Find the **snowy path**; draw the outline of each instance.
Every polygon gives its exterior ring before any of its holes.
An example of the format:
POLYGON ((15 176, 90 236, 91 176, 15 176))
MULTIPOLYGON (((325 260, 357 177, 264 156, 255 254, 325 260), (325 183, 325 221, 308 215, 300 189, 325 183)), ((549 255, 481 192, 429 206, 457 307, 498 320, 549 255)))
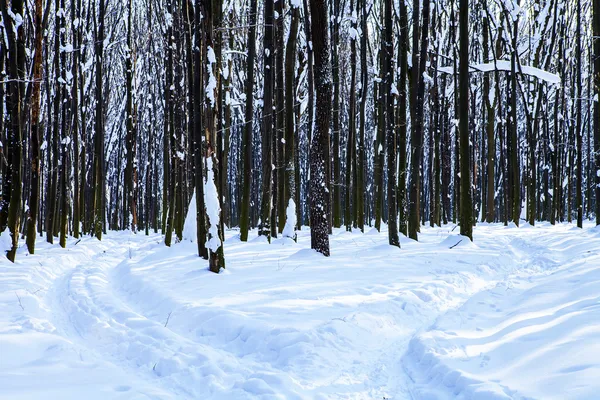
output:
MULTIPOLYGON (((534 310, 517 319, 498 297, 508 304, 515 291, 532 287, 580 260, 599 253, 598 232, 588 228, 583 236, 569 226, 507 228, 497 225, 479 225, 475 230, 476 244, 463 240, 448 228, 424 229, 419 243, 404 239, 400 250, 387 245, 387 233, 349 233, 337 230, 331 238, 332 257, 326 259, 308 250, 310 239, 306 231, 301 232, 298 243, 277 239, 270 245, 258 239, 242 244, 232 231, 226 242, 227 271, 217 276, 206 271, 206 263, 194 256, 195 244, 185 242, 165 249, 160 237, 111 232, 100 243, 91 238, 69 243, 68 251, 41 243, 38 255, 22 256, 16 265, 0 262, 0 388, 0 399, 37 399, 58 397, 66 399, 321 399, 516 398, 524 392, 517 379, 496 372, 511 361, 505 356, 503 364, 495 363, 494 355, 487 356, 482 334, 487 328, 499 342, 490 351, 512 342, 509 335, 538 317, 534 310), (469 340, 475 340, 482 351, 474 355, 469 340), (480 376, 476 375, 489 365, 497 369, 480 376), (445 356, 453 352, 462 352, 458 361, 445 356), (508 339, 498 333, 511 325, 508 339)), ((587 307, 595 306, 594 297, 587 296, 587 307)), ((532 398, 548 398, 531 391, 532 398)))

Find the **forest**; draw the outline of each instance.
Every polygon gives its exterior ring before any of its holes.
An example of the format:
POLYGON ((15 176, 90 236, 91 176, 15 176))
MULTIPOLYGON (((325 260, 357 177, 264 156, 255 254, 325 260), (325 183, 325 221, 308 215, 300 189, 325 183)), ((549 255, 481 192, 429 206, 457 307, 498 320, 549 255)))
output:
POLYGON ((0 227, 9 260, 14 261, 20 244, 33 255, 38 235, 65 248, 68 237, 95 236, 99 241, 107 231, 129 230, 140 235, 162 232, 166 247, 183 240, 184 224, 190 208, 194 210, 198 256, 208 259, 211 272, 225 268, 224 231, 237 227, 242 243, 255 236, 296 238, 297 232, 310 226, 311 247, 326 256, 330 255, 329 234, 333 228, 364 231, 366 227, 387 225, 389 245, 398 246, 402 235, 418 241, 422 225, 454 224, 473 241, 473 226, 480 223, 525 224, 571 222, 581 228, 586 218, 600 223, 600 0, 193 0, 0 0, 0 102, 1 182, 0 227))

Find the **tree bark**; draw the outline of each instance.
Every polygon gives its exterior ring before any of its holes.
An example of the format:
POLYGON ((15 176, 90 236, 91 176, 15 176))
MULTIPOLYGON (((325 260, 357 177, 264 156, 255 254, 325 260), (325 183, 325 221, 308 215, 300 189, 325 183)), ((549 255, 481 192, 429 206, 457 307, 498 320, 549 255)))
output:
POLYGON ((327 9, 327 0, 310 0, 310 4, 312 20, 313 46, 315 58, 315 74, 318 78, 316 82, 316 123, 311 145, 310 160, 311 173, 310 186, 311 241, 311 248, 326 256, 330 255, 328 232, 329 232, 328 218, 329 202, 329 195, 327 191, 327 169, 326 165, 329 161, 327 157, 329 144, 329 126, 331 118, 331 101, 332 91, 331 72, 329 58, 329 50, 330 46, 327 20, 328 16, 327 9))
POLYGON ((241 241, 247 241, 248 237, 250 202, 250 194, 252 182, 252 153, 253 119, 254 109, 253 105, 254 77, 254 68, 256 52, 256 26, 257 0, 251 0, 248 13, 249 27, 247 45, 248 57, 247 55, 246 96, 244 129, 242 142, 243 168, 242 197, 240 223, 240 237, 241 241))
POLYGON ((460 194, 461 198, 460 229, 461 235, 467 236, 472 242, 473 238, 472 226, 473 227, 471 182, 470 175, 470 165, 469 110, 469 88, 470 84, 469 77, 469 0, 460 0, 459 21, 460 51, 459 79, 460 83, 460 88, 459 99, 460 103, 459 114, 460 152, 461 153, 460 162, 461 178, 463 183, 460 194))

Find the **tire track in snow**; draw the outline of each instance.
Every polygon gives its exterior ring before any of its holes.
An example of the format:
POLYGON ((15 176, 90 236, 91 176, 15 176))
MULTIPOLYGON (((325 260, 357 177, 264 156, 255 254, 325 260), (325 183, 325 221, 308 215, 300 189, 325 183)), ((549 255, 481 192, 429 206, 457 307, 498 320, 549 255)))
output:
MULTIPOLYGON (((411 397, 416 400, 433 398, 440 399, 449 399, 458 396, 479 396, 492 399, 522 399, 515 391, 499 382, 496 387, 487 392, 486 383, 463 377, 460 372, 447 370, 444 365, 433 362, 432 357, 427 346, 433 344, 427 338, 422 339, 415 334, 403 359, 403 368, 409 378, 411 397), (473 394, 468 390, 481 390, 480 394, 473 394), (457 382, 453 383, 458 378, 457 382)), ((506 245, 506 253, 511 255, 513 267, 507 271, 503 279, 498 280, 494 286, 500 286, 510 290, 519 281, 531 282, 537 277, 549 275, 561 267, 563 263, 576 261, 567 256, 559 243, 569 239, 571 234, 559 230, 557 238, 557 231, 532 232, 531 227, 527 226, 519 229, 508 229, 505 236, 510 239, 506 245)), ((460 307, 456 307, 440 315, 432 325, 424 331, 438 331, 437 321, 460 313, 460 307)), ((477 292, 465 300, 464 304, 476 295, 494 288, 488 288, 477 292)), ((448 335, 456 335, 452 332, 447 332, 448 335)), ((469 320, 476 316, 467 316, 469 320)))
MULTIPOLYGON (((65 336, 84 350, 80 350, 80 357, 90 357, 104 359, 134 375, 138 376, 152 385, 161 387, 165 393, 173 394, 177 398, 191 398, 190 392, 173 380, 160 378, 173 374, 174 366, 165 361, 164 355, 178 354, 187 349, 181 345, 181 339, 175 337, 165 328, 131 311, 128 306, 117 299, 110 288, 108 274, 110 270, 127 258, 132 249, 125 250, 108 238, 98 245, 101 250, 93 255, 88 256, 86 261, 78 265, 56 280, 51 291, 54 319, 54 323, 65 336)), ((117 387, 116 391, 128 391, 127 387, 117 387)), ((155 398, 172 398, 169 394, 165 397, 159 396, 155 398)))

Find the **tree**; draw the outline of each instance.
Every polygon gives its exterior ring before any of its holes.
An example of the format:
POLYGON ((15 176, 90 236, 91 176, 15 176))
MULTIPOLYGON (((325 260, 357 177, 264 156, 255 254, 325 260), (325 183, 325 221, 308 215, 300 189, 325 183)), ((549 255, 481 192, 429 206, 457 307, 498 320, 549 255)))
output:
POLYGON ((244 131, 242 146, 243 160, 243 189, 241 209, 240 230, 240 235, 241 241, 247 241, 248 237, 250 202, 250 193, 252 182, 252 147, 253 117, 254 111, 253 102, 254 80, 254 68, 256 52, 256 26, 257 0, 251 0, 248 13, 249 26, 247 46, 248 50, 247 63, 245 116, 244 131))
MULTIPOLYGON (((286 47, 285 62, 285 132, 284 136, 285 140, 285 185, 284 200, 287 207, 286 214, 286 219, 293 214, 296 219, 296 208, 295 199, 296 195, 295 152, 295 122, 294 118, 295 104, 295 81, 294 76, 296 60, 296 46, 300 15, 299 6, 298 8, 292 0, 291 5, 292 19, 286 47)), ((293 233, 295 228, 295 222, 287 221, 286 224, 291 224, 288 229, 284 229, 283 234, 289 236, 295 240, 297 236, 293 233)))
POLYGON ((35 22, 35 51, 33 63, 33 88, 31 112, 30 140, 32 156, 31 163, 31 185, 29 201, 29 207, 27 219, 27 239, 26 241, 29 253, 34 255, 37 227, 37 222, 39 206, 39 184, 40 162, 39 158, 40 150, 40 143, 39 141, 41 129, 40 124, 40 108, 41 92, 42 70, 42 52, 43 32, 42 28, 43 10, 43 0, 36 0, 35 5, 34 24, 35 22))
POLYGON ((469 75, 469 0, 460 0, 459 7, 460 7, 459 14, 460 57, 459 74, 460 88, 459 99, 460 103, 459 112, 460 153, 461 153, 460 163, 461 178, 463 182, 460 195, 461 199, 460 226, 460 233, 473 241, 473 235, 472 230, 473 218, 471 186, 470 171, 469 106, 469 88, 470 84, 469 75))
POLYGON ((331 192, 332 223, 333 227, 341 227, 341 199, 340 156, 340 64, 339 49, 340 45, 339 41, 340 31, 340 0, 332 0, 332 10, 330 19, 331 23, 331 31, 332 35, 331 39, 332 51, 331 61, 332 65, 333 89, 332 118, 332 131, 333 135, 332 142, 332 156, 328 163, 332 163, 331 192))
POLYGON ((94 227, 93 231, 97 239, 101 240, 105 222, 104 193, 104 135, 103 88, 103 56, 104 50, 105 0, 99 0, 97 18, 94 20, 97 25, 95 42, 96 72, 96 109, 95 124, 94 147, 94 186, 95 190, 94 199, 94 227))
POLYGON ((419 29, 419 19, 418 15, 419 4, 419 0, 414 0, 413 7, 413 43, 411 95, 411 111, 414 123, 412 124, 411 145, 412 150, 411 161, 411 176, 409 198, 409 219, 408 230, 410 239, 418 240, 417 232, 420 230, 420 200, 421 176, 420 172, 421 166, 423 139, 423 126, 424 104, 425 85, 424 76, 427 57, 428 41, 428 34, 430 7, 429 0, 423 0, 423 20, 420 32, 419 29), (419 47, 418 31, 421 33, 421 42, 419 47))
MULTIPOLYGON (((485 111, 487 114, 487 118, 485 122, 485 126, 488 146, 487 151, 487 180, 485 184, 487 192, 486 197, 487 202, 485 206, 486 214, 486 221, 490 223, 494 222, 495 216, 495 204, 494 200, 495 194, 494 188, 495 170, 495 160, 496 150, 494 132, 495 127, 494 124, 495 119, 494 106, 490 98, 490 74, 485 74, 483 78, 483 87, 485 111)), ((483 52, 484 62, 490 62, 489 52, 490 32, 488 14, 486 13, 483 18, 482 37, 483 35, 483 52)))
POLYGON ((271 239, 272 193, 273 184, 272 180, 273 168, 273 103, 273 75, 274 77, 272 50, 274 42, 274 32, 273 21, 274 7, 273 0, 265 0, 264 7, 265 33, 263 41, 264 53, 264 75, 263 98, 263 111, 264 125, 262 139, 262 168, 263 178, 261 202, 261 225, 259 229, 259 234, 266 237, 269 243, 271 239))
POLYGON ((349 119, 348 128, 346 172, 345 211, 344 219, 346 231, 352 231, 353 222, 356 226, 357 221, 352 211, 352 206, 357 207, 356 201, 352 204, 356 182, 353 182, 353 177, 358 174, 356 156, 356 68, 357 56, 356 41, 358 40, 357 21, 354 5, 354 0, 350 0, 351 26, 351 49, 350 60, 351 74, 350 79, 349 108, 348 113, 349 119))
POLYGON ((128 0, 128 16, 127 39, 127 50, 125 62, 126 76, 126 134, 127 152, 125 176, 125 219, 128 223, 127 225, 133 233, 137 232, 138 219, 137 212, 137 188, 138 184, 137 179, 137 143, 133 97, 133 90, 134 68, 133 59, 132 22, 133 11, 132 8, 132 0, 128 0))
POLYGON ((311 248, 326 256, 330 255, 328 232, 329 232, 328 218, 329 202, 329 194, 327 190, 327 171, 329 140, 329 126, 331 118, 331 101, 332 91, 331 72, 329 58, 329 50, 330 46, 327 19, 327 0, 310 0, 310 5, 312 20, 311 28, 312 32, 315 62, 314 66, 316 79, 316 122, 311 144, 310 157, 310 190, 311 248))
MULTIPOLYGON (((6 226, 4 221, 6 221, 11 237, 12 247, 7 253, 7 258, 14 263, 18 246, 20 221, 22 182, 21 170, 22 166, 22 99, 21 82, 25 73, 25 49, 24 28, 22 24, 16 28, 12 16, 9 16, 8 7, 5 0, 0 0, 0 4, 8 45, 9 77, 10 81, 6 98, 9 119, 8 138, 7 168, 0 214, 2 226, 6 226)), ((23 15, 23 0, 12 0, 11 5, 12 15, 23 15)))
POLYGON ((399 71, 398 88, 398 107, 397 105, 398 121, 396 128, 399 130, 397 135, 399 144, 399 164, 398 189, 399 231, 406 236, 408 235, 407 227, 408 228, 406 212, 406 190, 407 172, 406 168, 407 158, 406 150, 407 134, 407 118, 406 114, 407 104, 407 89, 409 34, 408 15, 406 2, 401 1, 399 5, 400 23, 398 46, 399 71))
POLYGON ((207 236, 209 268, 212 272, 218 273, 225 265, 223 246, 223 233, 220 218, 222 208, 220 195, 218 191, 219 174, 218 160, 214 150, 217 142, 217 119, 219 103, 217 102, 218 96, 220 73, 217 68, 217 61, 216 54, 221 51, 213 46, 220 46, 219 41, 213 40, 214 20, 219 20, 219 16, 222 6, 222 0, 205 0, 205 15, 204 22, 206 65, 207 70, 205 76, 205 126, 207 141, 207 152, 205 161, 207 170, 205 200, 205 205, 209 228, 207 236))
POLYGON ((272 230, 272 234, 275 238, 277 233, 281 233, 284 227, 286 214, 285 191, 286 182, 285 177, 285 116, 285 93, 284 78, 285 74, 284 67, 284 39, 285 35, 284 28, 284 0, 279 0, 274 3, 275 11, 275 101, 275 132, 273 149, 276 168, 277 168, 274 183, 274 207, 277 218, 271 219, 277 228, 272 230))
MULTIPOLYGON (((575 195, 577 214, 577 226, 582 229, 583 219, 583 201, 582 197, 583 179, 583 166, 582 159, 584 155, 582 147, 582 99, 582 76, 581 71, 582 57, 577 57, 576 70, 576 104, 576 134, 577 156, 577 163, 576 167, 577 171, 576 182, 576 191, 575 195)), ((577 0, 576 25, 576 48, 577 54, 582 55, 581 38, 581 0, 577 0)))
MULTIPOLYGON (((600 225, 600 174, 597 172, 600 171, 600 101, 594 101, 594 145, 596 177, 595 180, 595 203, 596 225, 600 225)), ((593 39, 594 65, 594 88, 595 96, 600 99, 600 0, 593 0, 593 39)))
POLYGON ((363 0, 360 5, 361 15, 361 52, 360 56, 361 70, 361 97, 359 109, 359 119, 358 152, 356 159, 357 181, 355 192, 356 218, 359 230, 364 233, 364 225, 365 217, 364 213, 365 207, 364 199, 365 195, 365 157, 366 106, 367 102, 368 86, 367 55, 367 39, 368 35, 367 10, 367 0, 363 0))
POLYGON ((204 51, 203 34, 201 14, 204 5, 202 0, 195 0, 195 6, 196 10, 194 16, 195 30, 194 41, 195 39, 194 52, 194 77, 193 88, 194 108, 194 132, 192 133, 194 153, 194 180, 196 200, 196 221, 197 229, 196 236, 199 256, 208 259, 208 253, 205 245, 206 239, 206 234, 204 194, 204 182, 203 178, 204 162, 204 157, 203 138, 204 132, 202 107, 203 109, 203 89, 204 79, 202 63, 204 51))
POLYGON ((385 0, 385 28, 384 39, 385 45, 383 50, 385 58, 384 72, 386 105, 385 118, 387 142, 387 179, 388 211, 388 234, 389 244, 393 246, 400 246, 398 235, 397 217, 397 213, 396 168, 396 152, 397 148, 394 107, 394 94, 396 90, 394 83, 393 59, 394 55, 393 32, 393 23, 392 14, 393 4, 392 0, 385 0))

